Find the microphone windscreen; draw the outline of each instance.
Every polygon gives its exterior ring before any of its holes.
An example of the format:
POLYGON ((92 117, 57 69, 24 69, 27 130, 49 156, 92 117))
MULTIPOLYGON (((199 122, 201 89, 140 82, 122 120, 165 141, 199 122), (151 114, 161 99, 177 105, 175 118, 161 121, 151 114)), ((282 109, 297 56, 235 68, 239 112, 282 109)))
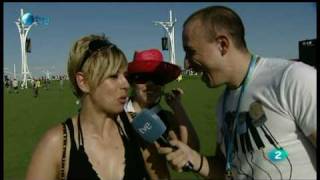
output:
POLYGON ((152 143, 161 137, 162 133, 163 135, 166 130, 166 126, 165 125, 158 115, 154 112, 147 109, 143 109, 140 113, 138 113, 134 119, 133 118, 132 124, 135 131, 146 141, 150 143, 152 143))

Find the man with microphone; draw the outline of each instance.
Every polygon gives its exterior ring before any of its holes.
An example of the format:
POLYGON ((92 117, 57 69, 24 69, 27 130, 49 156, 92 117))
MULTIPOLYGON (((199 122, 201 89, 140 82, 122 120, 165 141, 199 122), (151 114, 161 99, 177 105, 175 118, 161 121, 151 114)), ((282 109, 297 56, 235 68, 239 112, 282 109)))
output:
POLYGON ((317 130, 316 89, 316 69, 303 63, 273 58, 267 58, 251 53, 246 46, 244 27, 240 17, 232 9, 221 6, 212 6, 200 10, 192 14, 185 22, 183 26, 183 44, 186 55, 185 59, 193 70, 202 73, 202 81, 210 88, 215 88, 226 84, 226 88, 219 100, 217 108, 217 148, 215 156, 205 157, 177 139, 174 134, 170 133, 173 140, 169 143, 178 149, 158 146, 159 153, 166 154, 166 159, 177 169, 181 171, 182 167, 188 162, 192 163, 194 167, 203 177, 211 179, 215 178, 222 179, 226 177, 230 179, 316 179, 316 134, 317 130))

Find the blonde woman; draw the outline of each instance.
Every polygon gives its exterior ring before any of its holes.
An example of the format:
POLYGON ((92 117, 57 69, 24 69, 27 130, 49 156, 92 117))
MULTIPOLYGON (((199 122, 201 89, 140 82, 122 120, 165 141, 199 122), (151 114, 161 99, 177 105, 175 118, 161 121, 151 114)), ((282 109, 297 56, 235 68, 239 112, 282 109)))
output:
POLYGON ((145 167, 143 159, 128 119, 121 119, 119 114, 123 113, 123 108, 126 101, 129 88, 129 85, 125 76, 127 65, 127 59, 120 49, 103 36, 89 35, 82 38, 75 42, 70 51, 68 65, 68 73, 75 95, 80 99, 81 107, 79 113, 68 119, 63 123, 49 129, 41 139, 33 154, 28 170, 26 180, 80 179, 84 179, 88 180, 97 179, 115 180, 120 179, 149 179, 145 167))

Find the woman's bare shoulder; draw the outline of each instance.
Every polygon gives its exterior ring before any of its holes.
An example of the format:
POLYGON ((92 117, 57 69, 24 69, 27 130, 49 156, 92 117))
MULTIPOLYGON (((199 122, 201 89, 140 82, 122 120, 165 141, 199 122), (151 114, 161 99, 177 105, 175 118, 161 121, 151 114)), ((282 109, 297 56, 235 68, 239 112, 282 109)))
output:
POLYGON ((45 145, 58 146, 56 145, 61 146, 61 145, 63 141, 63 129, 64 125, 63 123, 59 123, 59 124, 54 125, 47 130, 45 132, 41 138, 40 143, 43 143, 45 145))
POLYGON ((38 147, 51 148, 57 147, 62 145, 63 137, 63 125, 61 123, 53 126, 46 131, 45 132, 41 138, 39 142, 38 147))
POLYGON ((44 133, 40 139, 33 153, 28 169, 26 176, 26 180, 37 179, 55 179, 57 172, 57 168, 60 162, 62 153, 63 145, 63 128, 62 124, 58 124, 53 126, 46 131, 44 133))

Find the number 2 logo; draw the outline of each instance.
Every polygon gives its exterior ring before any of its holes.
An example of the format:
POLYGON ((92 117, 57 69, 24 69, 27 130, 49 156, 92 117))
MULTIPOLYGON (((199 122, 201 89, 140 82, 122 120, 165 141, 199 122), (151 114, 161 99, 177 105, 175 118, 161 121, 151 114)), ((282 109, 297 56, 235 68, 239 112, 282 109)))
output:
POLYGON ((275 151, 275 157, 274 158, 278 160, 281 160, 282 159, 281 154, 282 154, 281 151, 275 151))
POLYGON ((268 157, 271 161, 276 162, 284 160, 287 158, 288 154, 284 149, 281 148, 277 149, 277 148, 272 150, 268 153, 268 157))

